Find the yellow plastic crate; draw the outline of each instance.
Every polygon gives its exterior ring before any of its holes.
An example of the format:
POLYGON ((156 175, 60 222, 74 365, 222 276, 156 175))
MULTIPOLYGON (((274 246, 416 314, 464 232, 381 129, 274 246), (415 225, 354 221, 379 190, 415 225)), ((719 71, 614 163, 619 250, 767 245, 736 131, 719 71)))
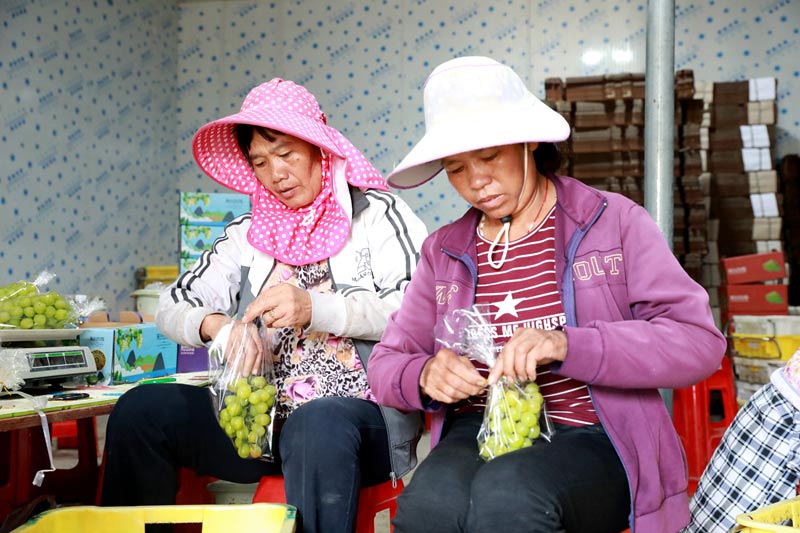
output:
POLYGON ((742 514, 737 517, 737 526, 733 531, 739 533, 778 533, 782 532, 787 533, 791 532, 796 533, 800 527, 800 497, 766 506, 755 511, 748 513, 742 514), (788 521, 791 521, 791 525, 777 525, 788 521))
POLYGON ((169 506, 107 507, 84 506, 66 507, 45 512, 28 521, 25 525, 15 529, 13 533, 98 533, 102 532, 127 533, 144 533, 145 524, 160 523, 201 523, 203 533, 226 533, 237 531, 252 533, 291 533, 295 531, 295 508, 288 505, 269 503, 258 503, 241 505, 191 505, 169 506))
POLYGON ((762 336, 749 334, 733 333, 733 348, 737 355, 745 357, 777 359, 782 360, 788 360, 800 347, 800 335, 790 335, 762 336))

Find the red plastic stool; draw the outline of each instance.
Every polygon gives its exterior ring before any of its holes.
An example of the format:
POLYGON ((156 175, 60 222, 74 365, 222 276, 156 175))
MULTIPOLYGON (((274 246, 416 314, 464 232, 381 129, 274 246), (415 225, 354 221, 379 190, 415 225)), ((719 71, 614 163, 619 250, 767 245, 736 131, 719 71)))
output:
POLYGON ((719 443, 724 432, 732 421, 738 409, 732 366, 725 356, 719 369, 707 379, 693 386, 674 390, 673 401, 674 424, 686 454, 689 478, 689 494, 692 495, 713 452, 719 443), (712 391, 720 394, 722 399, 723 415, 721 420, 711 420, 711 401, 712 391))
MULTIPOLYGON (((374 533, 374 520, 376 515, 383 510, 388 510, 390 520, 395 516, 397 505, 396 500, 404 487, 403 481, 399 478, 393 488, 391 480, 378 485, 361 488, 359 495, 359 503, 355 533, 374 533)), ((286 503, 283 476, 264 476, 259 483, 253 498, 253 503, 286 503)))

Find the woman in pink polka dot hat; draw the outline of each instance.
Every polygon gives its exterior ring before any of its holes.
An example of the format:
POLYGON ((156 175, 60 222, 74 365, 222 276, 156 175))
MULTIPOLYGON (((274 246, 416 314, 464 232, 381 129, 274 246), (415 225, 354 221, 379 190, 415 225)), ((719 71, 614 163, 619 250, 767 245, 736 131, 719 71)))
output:
MULTIPOLYGON (((210 250, 162 294, 155 317, 160 330, 181 345, 208 346, 229 323, 259 321, 270 330, 277 389, 275 463, 240 458, 226 434, 218 426, 207 391, 197 387, 170 384, 136 388, 122 396, 109 420, 103 501, 105 505, 169 504, 175 501, 177 468, 185 466, 204 474, 239 483, 257 483, 264 474, 284 473, 287 502, 297 507, 303 532, 353 532, 360 487, 403 476, 416 464, 415 449, 420 433, 420 414, 405 414, 377 405, 366 380, 365 365, 373 345, 380 338, 390 313, 397 309, 414 270, 427 229, 403 201, 388 191, 382 176, 341 133, 329 125, 314 96, 302 86, 277 78, 252 89, 245 99, 240 112, 202 126, 193 139, 193 156, 206 174, 225 187, 250 196, 253 211, 232 221, 210 250)), ((255 365, 264 354, 260 341, 252 343, 246 366, 255 365)))

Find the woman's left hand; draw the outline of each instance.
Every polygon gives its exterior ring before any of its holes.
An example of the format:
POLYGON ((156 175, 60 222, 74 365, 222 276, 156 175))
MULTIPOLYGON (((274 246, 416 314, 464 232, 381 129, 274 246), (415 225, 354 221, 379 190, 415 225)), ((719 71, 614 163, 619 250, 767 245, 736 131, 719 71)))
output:
POLYGON ((525 381, 535 380, 537 375, 537 367, 555 361, 563 361, 567 353, 567 335, 561 330, 546 330, 526 328, 519 328, 514 333, 510 340, 505 344, 489 374, 488 380, 491 385, 504 375, 510 378, 525 381))
POLYGON ((312 303, 311 298, 307 291, 286 283, 282 283, 261 292, 257 297, 248 307, 243 317, 243 322, 250 322, 260 315, 264 326, 275 328, 284 327, 305 327, 311 322, 312 314, 312 303))

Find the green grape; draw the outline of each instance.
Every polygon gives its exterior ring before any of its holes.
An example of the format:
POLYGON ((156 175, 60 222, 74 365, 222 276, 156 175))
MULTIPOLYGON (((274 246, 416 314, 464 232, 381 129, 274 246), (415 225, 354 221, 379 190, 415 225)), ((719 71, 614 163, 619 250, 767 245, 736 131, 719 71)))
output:
POLYGON ((238 455, 242 458, 248 458, 250 455, 250 446, 247 444, 243 443, 237 446, 238 455))
POLYGON ((36 314, 34 308, 31 306, 27 306, 23 308, 23 315, 26 317, 31 318, 36 314))
POLYGON ((234 429, 238 431, 240 429, 244 427, 244 419, 240 416, 233 416, 230 420, 231 424, 234 429))
POLYGON ((265 426, 269 424, 271 419, 270 415, 265 413, 261 414, 255 415, 254 422, 260 426, 265 426))
POLYGON ((4 311, 0 311, 0 324, 7 324, 10 318, 10 314, 8 311, 2 310, 4 311))
POLYGON ((19 324, 21 329, 32 329, 34 324, 32 319, 27 317, 22 319, 21 319, 19 324))
POLYGON ((237 385, 236 390, 236 395, 241 399, 248 399, 251 393, 251 388, 248 383, 244 382, 237 385))
POLYGON ((40 329, 45 327, 46 322, 46 316, 42 314, 38 314, 33 317, 34 328, 35 327, 40 329))

